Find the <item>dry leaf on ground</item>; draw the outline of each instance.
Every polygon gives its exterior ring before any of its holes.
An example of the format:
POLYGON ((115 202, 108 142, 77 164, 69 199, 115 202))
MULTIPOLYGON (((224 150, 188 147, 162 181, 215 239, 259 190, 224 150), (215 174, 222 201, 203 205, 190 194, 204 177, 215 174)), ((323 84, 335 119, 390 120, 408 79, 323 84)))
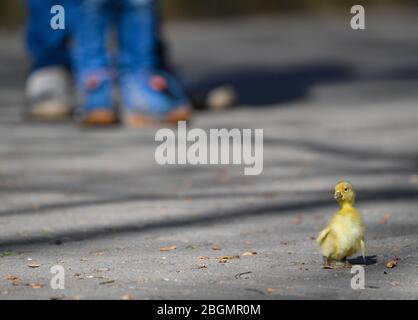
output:
POLYGON ((388 223, 390 219, 390 215, 388 214, 386 214, 377 222, 381 225, 387 224, 388 223))
POLYGON ((280 290, 276 288, 267 288, 266 290, 268 294, 272 294, 280 290))
POLYGON ((40 264, 29 264, 28 267, 33 268, 37 268, 41 266, 40 264))
POLYGON ((9 275, 3 278, 6 280, 11 281, 16 281, 20 280, 20 278, 16 276, 12 275, 9 275))
POLYGON ((218 257, 219 263, 225 263, 229 260, 237 259, 241 258, 238 256, 220 256, 218 257))
POLYGON ((224 256, 219 256, 218 259, 224 260, 239 259, 239 256, 235 255, 236 256, 229 255, 231 256, 226 255, 224 256))
POLYGON ((397 266, 397 261, 395 260, 390 260, 386 263, 386 267, 389 268, 393 268, 397 266))
POLYGON ((221 250, 221 247, 217 245, 213 245, 212 248, 212 250, 217 251, 221 250))
POLYGON ((251 251, 242 253, 242 256, 253 256, 257 255, 257 252, 253 251, 249 252, 251 251))
POLYGON ((298 225, 299 224, 302 222, 302 218, 301 216, 297 216, 292 219, 292 224, 298 225))
POLYGON ((175 250, 178 248, 174 245, 172 246, 160 247, 159 251, 160 250, 162 252, 170 251, 175 250))

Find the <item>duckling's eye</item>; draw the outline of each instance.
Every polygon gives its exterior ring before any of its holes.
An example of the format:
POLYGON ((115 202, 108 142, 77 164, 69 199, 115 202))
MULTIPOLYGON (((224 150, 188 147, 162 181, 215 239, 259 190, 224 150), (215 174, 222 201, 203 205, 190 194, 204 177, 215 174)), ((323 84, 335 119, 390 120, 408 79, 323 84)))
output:
POLYGON ((348 192, 348 188, 346 186, 344 189, 345 192, 348 192))

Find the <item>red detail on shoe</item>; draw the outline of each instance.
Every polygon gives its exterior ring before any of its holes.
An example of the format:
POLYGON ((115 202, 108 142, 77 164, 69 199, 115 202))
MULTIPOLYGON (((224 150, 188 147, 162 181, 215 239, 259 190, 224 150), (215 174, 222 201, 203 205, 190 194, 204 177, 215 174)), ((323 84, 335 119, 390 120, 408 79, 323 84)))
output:
POLYGON ((166 89, 167 85, 166 81, 164 77, 157 75, 155 75, 150 78, 150 84, 151 88, 157 91, 161 91, 165 89, 166 89))
POLYGON ((97 88, 99 86, 100 82, 99 77, 98 79, 97 75, 90 75, 86 80, 85 85, 88 90, 93 90, 97 88))

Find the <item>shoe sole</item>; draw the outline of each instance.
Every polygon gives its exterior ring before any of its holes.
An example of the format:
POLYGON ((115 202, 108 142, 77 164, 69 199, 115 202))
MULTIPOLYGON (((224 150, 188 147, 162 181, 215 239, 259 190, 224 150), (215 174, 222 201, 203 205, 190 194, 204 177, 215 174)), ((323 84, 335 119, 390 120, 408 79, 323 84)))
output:
POLYGON ((34 120, 50 122, 67 120, 71 118, 72 108, 67 104, 63 102, 57 101, 45 101, 45 102, 34 104, 30 109, 27 115, 30 119, 34 120))
POLYGON ((117 122, 117 118, 114 112, 107 110, 97 110, 90 112, 82 119, 81 124, 81 125, 89 127, 102 127, 115 125, 117 122))
POLYGON ((162 124, 176 125, 180 121, 189 121, 191 118, 191 111, 189 106, 185 106, 177 108, 161 119, 137 113, 135 114, 126 115, 123 120, 124 125, 129 128, 137 128, 150 127, 162 124))

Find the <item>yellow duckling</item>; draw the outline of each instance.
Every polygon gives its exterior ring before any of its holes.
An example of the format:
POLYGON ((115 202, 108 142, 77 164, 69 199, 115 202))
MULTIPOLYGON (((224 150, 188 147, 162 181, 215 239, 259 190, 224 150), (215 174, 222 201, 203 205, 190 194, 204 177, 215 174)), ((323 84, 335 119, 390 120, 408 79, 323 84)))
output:
POLYGON ((355 192, 353 186, 349 182, 343 181, 336 184, 335 189, 334 197, 339 204, 340 208, 333 216, 324 230, 320 232, 317 238, 317 244, 323 256, 323 267, 328 268, 351 267, 346 258, 351 256, 360 250, 362 254, 365 263, 365 251, 364 234, 365 230, 362 218, 357 210, 353 206, 355 198, 355 192))

